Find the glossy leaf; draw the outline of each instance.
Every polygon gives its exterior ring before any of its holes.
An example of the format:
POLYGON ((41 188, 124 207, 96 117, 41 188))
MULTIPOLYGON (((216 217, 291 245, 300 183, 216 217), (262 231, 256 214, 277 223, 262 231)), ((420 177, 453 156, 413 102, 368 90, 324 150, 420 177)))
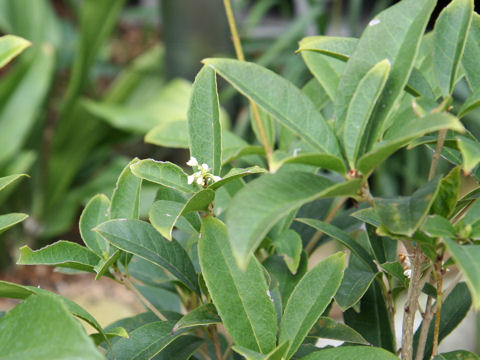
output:
POLYGON ((214 71, 208 66, 204 66, 197 75, 193 86, 193 90, 188 113, 188 130, 190 142, 190 154, 197 159, 200 164, 205 163, 211 168, 214 175, 220 175, 221 163, 221 153, 222 147, 221 130, 219 116, 219 106, 217 90, 216 75, 214 71))
POLYGON ((448 129, 460 132, 464 131, 462 124, 454 117, 448 114, 429 114, 422 118, 411 118, 406 121, 402 120, 402 122, 394 125, 387 131, 382 142, 378 143, 371 151, 365 154, 359 159, 357 169, 364 174, 368 174, 376 167, 393 153, 407 144, 414 139, 422 136, 428 133, 444 129, 448 129))
POLYGON ((335 348, 325 349, 313 353, 305 357, 301 358, 301 360, 328 360, 345 359, 368 360, 398 360, 398 358, 392 353, 380 348, 364 346, 347 346, 335 348))
POLYGON ((138 158, 135 158, 125 167, 118 178, 115 188, 112 195, 111 204, 109 210, 109 219, 138 219, 139 215, 139 205, 142 179, 134 175, 129 167, 138 162, 138 158))
POLYGON ((185 203, 173 202, 175 201, 159 200, 154 202, 149 212, 149 219, 151 223, 160 234, 170 241, 172 240, 172 232, 174 227, 181 216, 190 212, 195 211, 206 210, 213 201, 215 197, 215 192, 209 189, 205 189, 196 193, 185 203))
POLYGON ((477 360, 479 359, 478 355, 475 354, 469 351, 463 350, 458 350, 454 351, 445 353, 442 353, 434 357, 433 360, 477 360))
POLYGON ((278 346, 268 354, 262 354, 244 347, 240 346, 233 346, 233 350, 243 356, 247 360, 283 360, 285 359, 284 355, 288 348, 288 341, 278 346))
POLYGON ((0 37, 0 68, 4 67, 5 65, 31 45, 31 42, 25 39, 18 36, 12 35, 7 35, 0 37))
POLYGON ((280 343, 288 340, 290 344, 287 354, 288 359, 294 354, 305 338, 310 330, 317 321, 337 291, 340 285, 345 267, 345 253, 337 253, 322 261, 304 275, 297 285, 289 298, 283 314, 280 327, 279 340, 280 343))
POLYGON ((335 156, 327 154, 311 153, 301 153, 296 154, 281 159, 280 161, 276 162, 272 159, 271 169, 274 173, 278 169, 285 164, 302 164, 315 166, 326 170, 330 170, 335 171, 341 174, 346 174, 346 169, 344 161, 335 156))
POLYGON ((463 54, 468 32, 472 18, 474 4, 473 0, 455 0, 442 10, 435 24, 434 33, 434 47, 433 62, 437 80, 443 96, 451 95, 457 79, 457 74, 463 54))
POLYGON ((215 182, 209 185, 208 188, 209 189, 215 190, 226 184, 230 182, 252 174, 256 174, 265 173, 266 170, 258 166, 252 166, 244 169, 240 168, 233 168, 224 175, 221 180, 215 182))
POLYGON ((262 269, 257 260, 252 259, 244 271, 240 270, 236 265, 227 237, 227 230, 224 224, 218 220, 211 217, 205 217, 202 222, 201 236, 199 240, 199 256, 204 278, 211 296, 225 327, 235 343, 240 346, 256 351, 267 353, 275 348, 276 338, 276 316, 274 306, 267 294, 268 287, 262 269))
POLYGON ((277 237, 273 239, 273 244, 276 250, 276 253, 284 258, 286 264, 292 274, 296 274, 299 264, 302 251, 302 240, 300 236, 293 230, 288 229, 282 233, 277 237))
POLYGON ((149 181, 174 189, 188 193, 192 193, 196 191, 196 186, 187 184, 187 176, 183 170, 178 166, 169 162, 156 161, 152 159, 148 159, 144 160, 141 160, 129 166, 134 175, 145 180, 149 181))
POLYGON ((369 271, 364 271, 357 269, 346 268, 342 282, 335 296, 335 300, 342 310, 343 311, 353 306, 358 302, 368 289, 376 276, 376 273, 369 271))
POLYGON ((28 216, 27 214, 19 213, 12 213, 8 214, 0 215, 0 233, 4 232, 5 231, 11 227, 21 222, 27 218, 28 216))
POLYGON ((343 37, 325 36, 310 36, 312 37, 307 37, 301 40, 299 44, 299 49, 296 51, 315 51, 336 58, 345 62, 347 62, 349 58, 354 51, 358 43, 358 39, 354 38, 343 37))
POLYGON ((195 292, 199 292, 197 277, 192 263, 188 255, 182 246, 174 240, 170 242, 164 238, 148 223, 137 220, 110 220, 98 226, 95 230, 103 237, 112 244, 122 250, 140 257, 150 262, 167 270, 195 292))
POLYGON ((357 332, 353 329, 346 325, 328 317, 320 317, 317 324, 314 332, 314 336, 319 338, 326 339, 331 339, 351 343, 359 344, 368 345, 368 342, 357 332))
POLYGON ((462 64, 465 71, 466 77, 472 89, 478 89, 480 86, 480 74, 478 70, 478 62, 475 60, 478 59, 480 55, 480 15, 474 12, 468 33, 466 42, 464 50, 464 55, 462 59, 462 64))
POLYGON ((366 249, 342 230, 335 226, 316 219, 299 218, 295 220, 308 225, 325 234, 339 241, 346 247, 352 251, 363 263, 375 273, 377 272, 377 268, 366 249))
POLYGON ((113 351, 115 358, 110 351, 107 355, 108 359, 112 359, 116 358, 118 360, 150 359, 159 353, 169 344, 179 336, 181 335, 182 331, 178 331, 176 334, 172 333, 172 329, 174 325, 174 321, 159 321, 146 324, 132 331, 127 339, 119 339, 113 346, 113 351))
POLYGON ((384 87, 390 72, 391 66, 389 59, 385 59, 374 65, 359 82, 348 105, 347 111, 345 117, 345 125, 343 133, 343 142, 347 158, 352 169, 355 169, 356 158, 362 153, 360 148, 362 141, 366 135, 366 130, 374 107, 384 87))
POLYGON ((410 196, 390 199, 374 198, 374 207, 383 224, 389 232, 396 234, 404 235, 411 237, 422 223, 424 218, 427 216, 439 189, 439 178, 431 181, 419 189, 410 196))
POLYGON ((28 177, 28 175, 24 174, 13 174, 15 175, 11 175, 3 177, 0 178, 0 191, 1 191, 11 184, 23 177, 28 177))
POLYGON ((304 204, 323 197, 346 195, 354 195, 360 186, 359 182, 347 182, 334 185, 330 180, 310 173, 298 172, 281 172, 274 174, 266 174, 251 182, 237 193, 233 199, 227 211, 227 225, 230 241, 235 258, 241 268, 245 268, 253 252, 276 222, 291 211, 296 209, 304 204))
POLYGON ((456 235, 455 229, 447 219, 439 215, 434 215, 426 218, 424 223, 422 226, 422 230, 428 234, 429 236, 454 238, 456 235))
POLYGON ((200 338, 196 336, 188 335, 184 335, 177 338, 163 349, 163 350, 154 357, 153 360, 168 360, 172 359, 179 360, 188 360, 192 358, 193 353, 204 343, 204 339, 200 338))
POLYGON ((187 121, 183 119, 179 120, 175 120, 166 122, 156 126, 145 135, 144 142, 164 147, 185 149, 189 148, 189 143, 187 127, 187 121))
POLYGON ((86 246, 100 257, 104 257, 109 255, 109 243, 102 238, 99 234, 92 230, 96 226, 108 220, 109 216, 108 212, 110 207, 110 201, 105 195, 100 194, 93 197, 87 204, 80 217, 79 224, 79 228, 82 239, 86 246))
POLYGON ((360 301, 360 311, 358 312, 352 308, 348 309, 343 315, 345 324, 351 327, 359 333, 371 344, 385 349, 392 352, 396 351, 395 339, 392 328, 393 324, 390 323, 390 317, 386 302, 381 289, 375 280, 360 301))
POLYGON ((385 237, 379 236, 376 232, 376 227, 368 223, 366 225, 366 234, 368 239, 368 243, 370 246, 371 252, 379 264, 382 264, 386 262, 393 261, 397 258, 397 249, 398 241, 385 237))
POLYGON ((461 118, 463 117, 472 111, 480 107, 480 88, 477 88, 465 101, 461 107, 458 114, 458 117, 461 118))
POLYGON ((339 84, 338 95, 335 103, 336 123, 336 129, 344 129, 348 106, 355 92, 359 82, 372 67, 381 60, 386 59, 391 63, 390 75, 384 87, 389 91, 384 91, 377 101, 372 117, 371 123, 365 135, 366 150, 370 151, 384 130, 384 123, 390 113, 395 102, 402 92, 406 84, 412 68, 419 45, 430 15, 435 5, 435 0, 405 0, 390 7, 382 12, 369 22, 348 62, 339 84), (390 34, 386 38, 385 34, 390 34))
POLYGON ((90 360, 104 358, 95 347, 93 342, 87 335, 81 324, 72 316, 62 302, 49 295, 32 295, 0 319, 0 347, 2 351, 0 357, 6 359, 19 359, 32 358, 39 359, 70 358, 90 360), (30 326, 24 326, 27 321, 30 326))
MULTIPOLYGON (((458 283, 452 291, 443 302, 442 305, 440 317, 440 323, 438 339, 439 343, 458 326, 458 325, 465 317, 469 311, 472 303, 469 291, 465 283, 458 283)), ((424 359, 431 359, 433 339, 434 325, 434 321, 431 322, 429 330, 424 353, 424 359)), ((414 351, 417 348, 420 334, 420 330, 417 330, 415 334, 413 343, 414 351)))
MULTIPOLYGON (((123 328, 121 327, 117 327, 110 330, 104 334, 109 340, 119 337, 126 338, 130 337, 129 336, 128 332, 123 328)), ((97 346, 104 342, 105 340, 104 336, 103 335, 99 333, 94 333, 96 334, 90 334, 90 336, 94 342, 96 346, 97 346)))
POLYGON ((215 306, 210 303, 202 305, 183 316, 175 325, 172 331, 175 332, 179 329, 192 327, 197 326, 207 326, 211 324, 221 323, 221 320, 217 313, 215 306))
POLYGON ((441 179, 439 189, 431 208, 432 213, 440 215, 444 217, 449 217, 454 210, 458 199, 460 188, 460 168, 458 167, 453 168, 448 175, 441 179))
POLYGON ((463 159, 463 167, 466 172, 469 173, 473 170, 474 167, 480 163, 480 144, 478 141, 468 138, 465 136, 457 136, 458 146, 462 155, 463 159))
POLYGON ((340 150, 337 139, 332 130, 320 113, 315 108, 311 101, 297 88, 291 83, 272 72, 256 64, 226 59, 205 59, 204 63, 210 66, 243 94, 251 99, 285 126, 299 135, 317 149, 321 151, 341 158, 340 150), (270 91, 265 91, 266 87, 270 91))
POLYGON ((75 243, 61 240, 53 244, 44 247, 38 250, 33 251, 27 245, 20 248, 21 254, 17 264, 24 265, 55 265, 59 267, 64 267, 93 272, 93 268, 100 261, 100 257, 92 251, 85 247, 75 243))
POLYGON ((480 254, 480 245, 458 245, 452 239, 445 238, 444 240, 447 247, 464 276, 473 298, 473 305, 475 309, 480 309, 480 265, 478 261, 480 254))

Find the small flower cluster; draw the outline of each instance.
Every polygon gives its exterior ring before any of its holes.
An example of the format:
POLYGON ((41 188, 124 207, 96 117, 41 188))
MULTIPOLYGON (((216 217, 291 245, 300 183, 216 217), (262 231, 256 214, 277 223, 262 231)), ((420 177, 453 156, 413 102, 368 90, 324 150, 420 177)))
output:
POLYGON ((205 186, 209 183, 216 182, 222 179, 220 176, 216 176, 210 173, 209 174, 210 169, 208 165, 204 163, 200 165, 195 157, 192 156, 186 164, 194 168, 197 168, 198 171, 188 176, 187 180, 188 184, 196 183, 201 186, 205 186))

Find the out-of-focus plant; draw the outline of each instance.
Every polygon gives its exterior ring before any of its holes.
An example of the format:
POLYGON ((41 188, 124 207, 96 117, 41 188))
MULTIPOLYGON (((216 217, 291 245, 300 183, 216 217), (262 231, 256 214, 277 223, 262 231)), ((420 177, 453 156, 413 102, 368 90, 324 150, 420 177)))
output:
MULTIPOLYGON (((133 291, 149 311, 102 329, 88 313, 68 300, 36 288, 0 282, 0 296, 26 299, 0 320, 0 347, 7 358, 16 358, 29 351, 40 359, 56 357, 138 359, 271 359, 399 359, 474 359, 478 356, 463 349, 438 355, 438 345, 462 320, 472 306, 480 308, 480 213, 479 184, 480 142, 463 124, 462 117, 480 106, 478 70, 480 16, 474 12, 472 0, 453 0, 441 13, 432 32, 425 32, 436 0, 404 0, 373 17, 359 38, 316 36, 303 39, 298 50, 313 78, 301 89, 279 75, 255 63, 245 61, 229 1, 224 0, 238 59, 208 58, 194 81, 185 128, 188 138, 171 129, 150 136, 171 136, 170 141, 188 143, 191 156, 187 170, 171 162, 133 159, 119 175, 112 197, 99 194, 90 199, 78 223, 85 246, 63 240, 38 250, 22 246, 19 265, 48 264, 74 272, 91 272, 97 279, 107 275, 133 291), (389 161, 393 153, 422 145, 434 149, 427 176, 410 196, 381 197, 372 192, 368 183, 380 164, 389 161), (246 142, 222 126, 216 75, 221 76, 248 99, 260 147, 246 142), (342 250, 313 265, 312 254, 323 234, 349 250, 349 259, 342 250), (472 95, 459 107, 451 107, 453 90, 465 78, 472 95), (88 340, 71 315, 84 319, 99 331, 88 340), (344 344, 336 348, 315 348, 317 338, 339 339, 344 344), (396 343, 394 316, 399 310, 403 316, 401 344, 396 343), (473 192, 460 196, 461 173, 474 184, 473 192), (426 296, 420 327, 414 327, 422 291, 426 296), (342 311, 344 324, 329 317, 334 301, 342 311), (441 156, 454 165, 448 173, 440 174, 438 164, 441 156), (142 186, 154 183, 159 191, 145 200, 142 186), (458 275, 445 287, 447 271, 456 267, 458 275), (148 204, 148 221, 140 219, 140 208, 148 204), (396 303, 400 294, 406 294, 406 306, 396 303), (29 318, 28 332, 21 321, 29 318), (315 229, 310 236, 304 226, 315 229)), ((110 121, 120 120, 110 108, 110 121)))

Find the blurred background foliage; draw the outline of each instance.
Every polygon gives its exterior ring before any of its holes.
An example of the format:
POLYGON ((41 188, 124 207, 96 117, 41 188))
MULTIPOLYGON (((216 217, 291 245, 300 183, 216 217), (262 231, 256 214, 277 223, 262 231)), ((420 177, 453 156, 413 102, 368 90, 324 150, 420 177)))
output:
MULTIPOLYGON (((0 32, 18 35, 31 41, 34 45, 2 71, 0 85, 0 177, 15 173, 27 173, 31 176, 1 194, 0 212, 19 211, 31 214, 27 221, 3 234, 0 240, 0 268, 11 265, 15 250, 25 243, 36 248, 61 238, 78 239, 77 221, 82 207, 89 198, 98 193, 112 194, 119 171, 134 157, 170 160, 182 165, 189 156, 187 152, 186 114, 193 79, 200 67, 202 58, 216 56, 234 56, 222 2, 214 0, 0 0, 0 32)), ((247 59, 273 69, 300 87, 313 80, 300 55, 294 55, 299 40, 307 35, 324 34, 357 37, 370 18, 396 1, 382 0, 237 0, 233 2, 247 59)), ((378 195, 409 194, 425 179, 431 151, 426 147, 418 147, 398 154, 379 169, 373 180, 373 194, 378 195)), ((224 108, 223 127, 232 131, 228 142, 237 144, 258 143, 250 123, 247 102, 225 84, 221 84, 221 101, 224 108)), ((480 133, 480 114, 477 110, 464 119, 468 128, 478 137, 480 133)), ((147 209, 155 197, 156 187, 152 184, 145 184, 142 195, 147 209)), ((327 204, 313 203, 301 210, 319 215, 327 204)), ((470 94, 466 84, 459 84, 455 96, 464 99, 470 94)), ((253 155, 242 160, 253 164, 261 160, 253 155)), ((328 116, 331 108, 327 105, 324 112, 328 116)), ((316 98, 318 102, 328 101, 326 94, 324 99, 316 98)), ((444 4, 440 2, 437 14, 444 4)))

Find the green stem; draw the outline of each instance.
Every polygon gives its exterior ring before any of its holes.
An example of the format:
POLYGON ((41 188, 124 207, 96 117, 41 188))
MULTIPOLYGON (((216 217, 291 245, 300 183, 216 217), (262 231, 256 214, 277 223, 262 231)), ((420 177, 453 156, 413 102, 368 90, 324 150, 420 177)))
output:
MULTIPOLYGON (((231 0, 223 0, 227 18, 229 25, 236 54, 238 60, 245 61, 245 56, 242 47, 230 1, 231 0)), ((258 129, 262 144, 265 150, 266 155, 269 166, 271 161, 272 149, 269 144, 264 127, 263 127, 257 105, 253 101, 249 99, 250 105, 252 111, 253 117, 258 129)))

